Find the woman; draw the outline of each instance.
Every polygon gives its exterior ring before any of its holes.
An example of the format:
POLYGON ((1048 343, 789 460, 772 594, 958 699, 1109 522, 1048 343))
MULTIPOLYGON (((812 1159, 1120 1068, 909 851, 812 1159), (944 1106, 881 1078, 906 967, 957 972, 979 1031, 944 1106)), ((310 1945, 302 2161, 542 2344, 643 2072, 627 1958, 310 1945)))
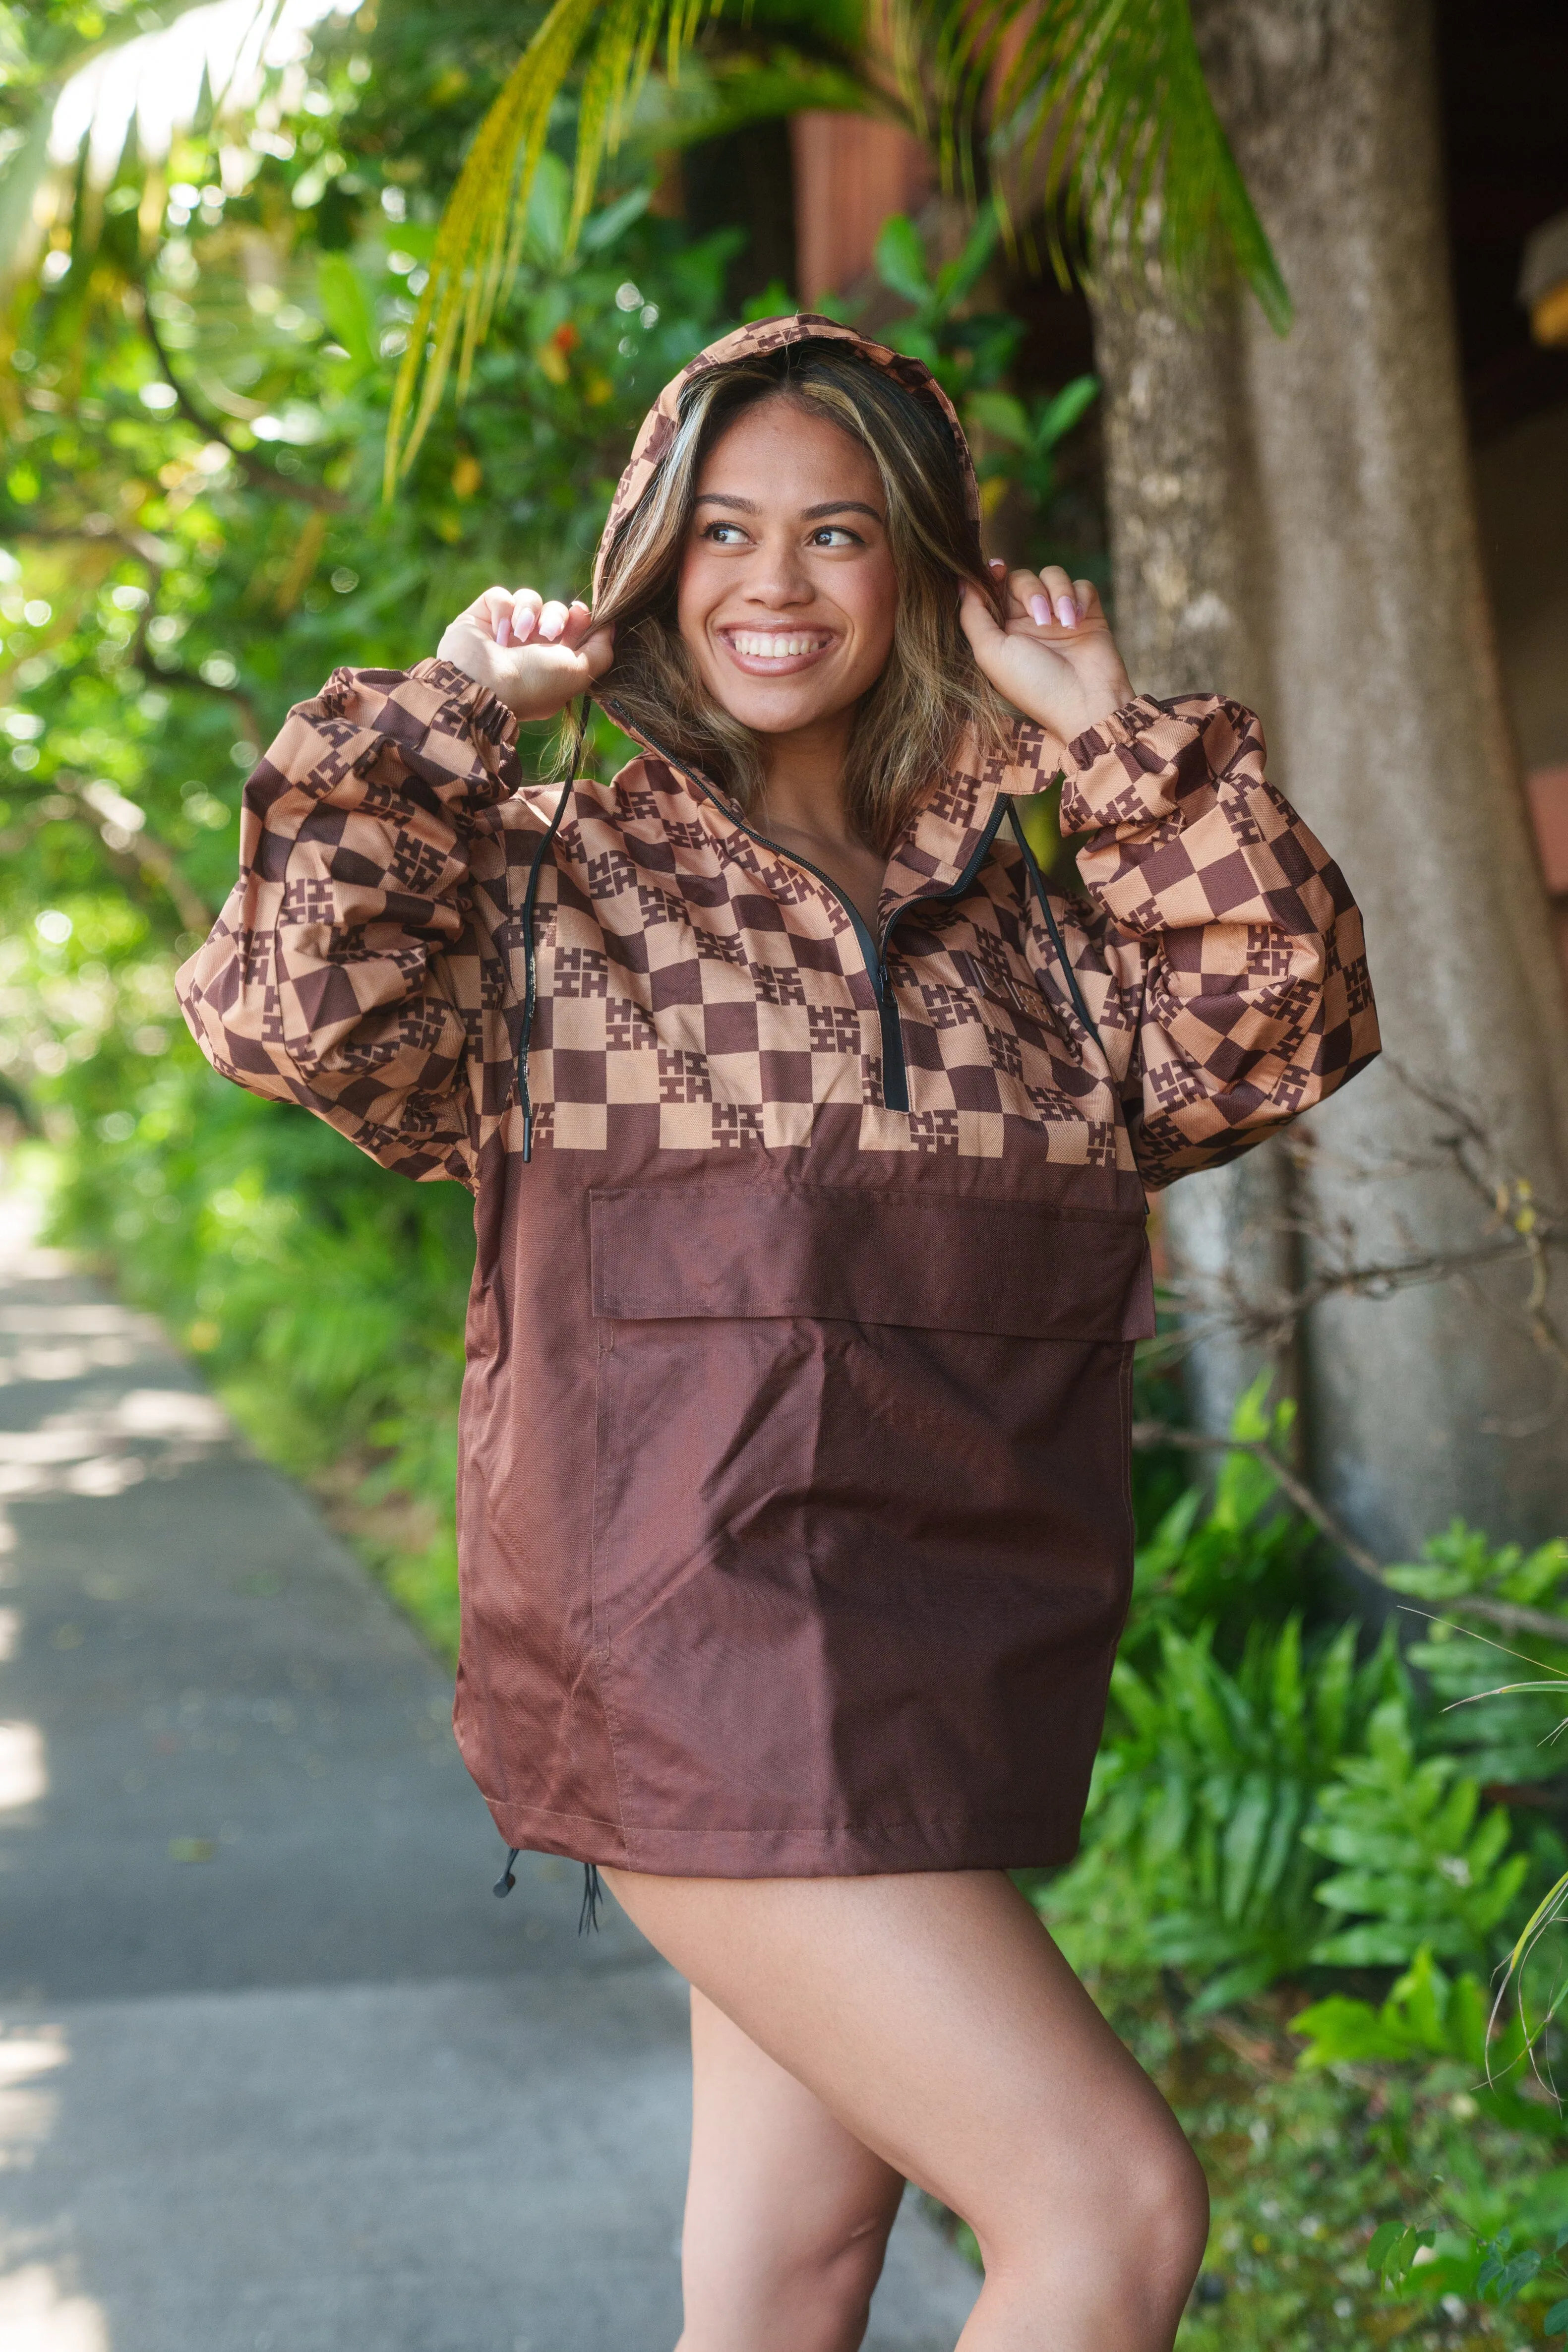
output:
POLYGON ((698 358, 650 415, 610 513, 590 610, 490 589, 410 673, 341 673, 293 714, 248 786, 241 882, 180 992, 214 1066, 258 1091, 303 1102, 385 1165, 470 1186, 478 1223, 458 1496, 464 1615, 456 1729, 504 1839, 602 1865, 625 1909, 691 1982, 696 2094, 681 2352, 843 2352, 858 2343, 902 2181, 912 2178, 972 2222, 987 2265, 965 2352, 1154 2352, 1170 2345, 1205 2244, 1203 2178, 1168 2109, 1102 2021, 1005 1872, 1071 1857, 1129 1585, 1128 1423, 1131 1343, 1152 1328, 1143 1190, 1242 1150, 1344 1082, 1377 1045, 1358 919, 1338 871, 1266 779, 1257 722, 1234 703, 1134 697, 1090 584, 985 565, 973 471, 953 413, 924 369, 823 320, 751 326, 698 358), (515 731, 589 693, 644 750, 612 782, 527 783, 515 731), (1088 905, 1049 893, 1016 824, 1016 803, 1060 773, 1088 905))

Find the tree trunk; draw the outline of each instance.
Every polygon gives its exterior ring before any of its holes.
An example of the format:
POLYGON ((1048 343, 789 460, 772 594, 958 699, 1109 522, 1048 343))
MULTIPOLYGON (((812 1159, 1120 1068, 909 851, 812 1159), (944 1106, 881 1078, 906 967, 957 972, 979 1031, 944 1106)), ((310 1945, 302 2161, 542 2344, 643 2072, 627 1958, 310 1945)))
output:
MULTIPOLYGON (((1216 100, 1298 306, 1292 334, 1277 340, 1249 302, 1220 299, 1200 330, 1101 314, 1112 425, 1111 496, 1120 606, 1135 664, 1155 686, 1214 683, 1259 702, 1279 780, 1340 858, 1364 910, 1387 1057, 1313 1118, 1297 1204, 1310 1228, 1308 1270, 1470 1250, 1498 1229, 1494 1209, 1458 1171, 1440 1139, 1458 1126, 1406 1080, 1464 1101, 1479 1118, 1497 1174, 1525 1178, 1552 1205, 1568 1202, 1568 1009, 1522 804, 1482 583, 1449 295, 1429 13, 1426 0, 1196 0, 1194 16, 1216 100)), ((1568 1516, 1568 1437, 1558 1371, 1525 1315, 1530 1270, 1510 1268, 1320 1306, 1306 1329, 1303 1370, 1309 1454, 1321 1491, 1374 1552, 1403 1557, 1457 1513, 1504 1538, 1557 1533, 1568 1516)), ((1224 1222, 1236 1255, 1235 1205, 1172 1210, 1177 1236, 1224 1222)))
MULTIPOLYGON (((1131 676, 1142 689, 1161 696, 1216 687, 1264 711, 1271 704, 1266 635, 1258 625, 1260 546, 1249 524, 1257 507, 1249 455, 1239 302, 1233 292, 1215 295, 1200 322, 1183 321, 1141 289, 1137 303, 1110 299, 1096 306, 1097 354, 1104 381, 1107 486, 1112 532, 1117 631, 1131 676)), ((1265 1145, 1234 1165, 1190 1178, 1162 1196, 1160 1207, 1173 1280, 1192 1341, 1184 1365, 1190 1404, 1198 1425, 1216 1434, 1229 1430, 1237 1397, 1265 1368, 1278 1374, 1277 1391, 1296 1386, 1294 1350, 1284 1360, 1250 1340, 1231 1315, 1289 1296, 1299 1273, 1289 1220, 1290 1161, 1279 1145, 1265 1145)))

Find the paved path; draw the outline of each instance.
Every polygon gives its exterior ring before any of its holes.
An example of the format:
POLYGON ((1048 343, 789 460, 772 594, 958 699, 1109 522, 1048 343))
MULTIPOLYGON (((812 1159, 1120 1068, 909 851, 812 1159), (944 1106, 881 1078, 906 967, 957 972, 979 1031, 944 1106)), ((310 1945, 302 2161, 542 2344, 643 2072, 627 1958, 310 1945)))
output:
MULTIPOLYGON (((490 1897, 500 1849, 451 1740, 448 1678, 290 1484, 251 1457, 157 1329, 28 1244, 14 1204, 0 1197, 0 2341, 8 2352, 670 2352, 679 2323, 676 2248, 689 2102, 681 1986, 610 1905, 600 1937, 576 1938, 580 1873, 548 1858, 525 1858, 508 1902, 490 1897)), ((910 2209, 903 2214, 867 2343, 876 2352, 950 2352, 973 2295, 973 2277, 910 2209)))

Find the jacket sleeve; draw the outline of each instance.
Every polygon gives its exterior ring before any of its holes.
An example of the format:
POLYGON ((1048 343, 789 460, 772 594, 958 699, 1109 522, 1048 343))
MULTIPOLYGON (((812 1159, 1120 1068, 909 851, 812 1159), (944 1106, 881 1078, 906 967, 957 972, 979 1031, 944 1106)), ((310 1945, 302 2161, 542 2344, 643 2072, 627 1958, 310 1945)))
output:
POLYGON ((1359 912, 1340 871, 1294 810, 1267 781, 1263 732, 1251 711, 1220 698, 1188 696, 1164 701, 1138 697, 1067 748, 1061 814, 1063 832, 1088 835, 1078 866, 1090 900, 1079 976, 1121 1087, 1141 1173, 1151 1189, 1238 1155, 1335 1091, 1376 1055, 1380 1045, 1359 912))
POLYGON ((450 665, 426 660, 409 673, 338 670, 316 698, 295 708, 244 790, 239 878, 207 941, 175 976, 180 1006, 202 1052, 216 1069, 257 1094, 303 1104, 374 1159, 412 1177, 475 1181, 482 1092, 481 1020, 496 997, 493 942, 476 921, 469 867, 473 832, 486 812, 520 788, 514 719, 498 700, 450 665))

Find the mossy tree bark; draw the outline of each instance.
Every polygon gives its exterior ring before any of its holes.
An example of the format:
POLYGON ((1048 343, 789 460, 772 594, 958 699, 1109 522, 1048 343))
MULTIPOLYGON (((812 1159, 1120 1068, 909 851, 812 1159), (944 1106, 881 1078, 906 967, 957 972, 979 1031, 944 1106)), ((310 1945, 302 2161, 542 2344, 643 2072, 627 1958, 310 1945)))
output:
MULTIPOLYGON (((1118 605, 1134 676, 1161 691, 1218 684, 1260 708, 1281 785, 1335 850, 1364 909, 1387 1057, 1300 1129, 1312 1143, 1289 1199, 1284 1153, 1189 1181, 1170 1197, 1173 1246, 1191 1264, 1228 1266, 1266 1289, 1291 1279, 1290 1215, 1303 1219, 1306 1271, 1472 1251, 1497 1222, 1438 1139, 1455 1126, 1401 1075, 1473 1108, 1495 1172, 1527 1178, 1544 1201, 1568 1201, 1568 1008, 1524 812, 1481 575, 1450 297, 1428 0, 1195 0, 1194 14, 1217 103, 1296 300, 1297 325, 1280 341, 1240 297, 1219 296, 1197 326, 1148 306, 1100 305, 1118 605)), ((1327 1302, 1310 1317, 1301 1350, 1307 1447, 1320 1489, 1372 1550, 1399 1557, 1458 1513, 1500 1535, 1541 1538, 1568 1522, 1568 1428, 1559 1372, 1524 1313, 1531 1270, 1519 1264, 1452 1280, 1327 1302)), ((1214 1420, 1247 1364, 1235 1347, 1210 1350, 1197 1385, 1200 1408, 1214 1420)))

